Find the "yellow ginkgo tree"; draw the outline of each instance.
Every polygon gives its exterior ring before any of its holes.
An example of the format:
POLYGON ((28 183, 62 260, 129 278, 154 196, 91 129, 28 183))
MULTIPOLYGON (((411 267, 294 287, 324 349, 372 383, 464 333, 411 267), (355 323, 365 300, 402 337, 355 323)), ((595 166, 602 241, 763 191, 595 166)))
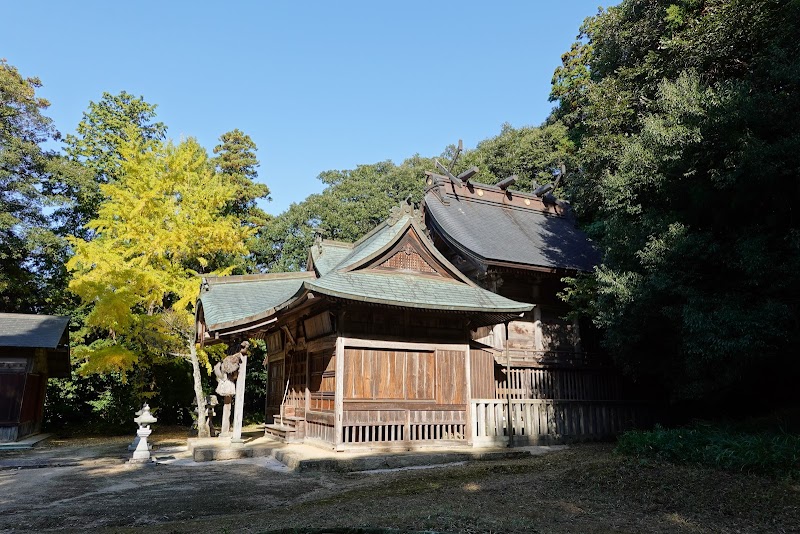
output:
MULTIPOLYGON (((251 231, 234 216, 222 214, 235 194, 235 189, 215 172, 204 149, 192 138, 176 143, 143 139, 130 129, 120 151, 123 158, 121 176, 117 181, 102 186, 103 199, 97 218, 88 223, 89 239, 71 239, 74 255, 66 265, 73 275, 70 288, 87 307, 86 325, 93 330, 95 343, 82 348, 86 356, 84 372, 126 372, 141 363, 145 355, 180 356, 190 361, 193 367, 195 393, 200 413, 205 407, 199 360, 194 339, 193 305, 199 290, 199 273, 226 274, 248 253, 245 243, 251 231)), ((209 435, 203 418, 198 418, 199 435, 209 435)))

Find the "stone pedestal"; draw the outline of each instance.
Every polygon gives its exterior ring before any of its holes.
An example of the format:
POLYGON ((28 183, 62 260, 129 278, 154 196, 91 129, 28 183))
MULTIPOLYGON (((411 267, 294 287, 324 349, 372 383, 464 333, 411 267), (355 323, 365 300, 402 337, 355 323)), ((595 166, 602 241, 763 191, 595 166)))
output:
POLYGON ((151 461, 150 449, 146 439, 152 432, 150 428, 145 426, 138 428, 137 435, 139 442, 131 460, 129 461, 132 463, 146 463, 151 461))

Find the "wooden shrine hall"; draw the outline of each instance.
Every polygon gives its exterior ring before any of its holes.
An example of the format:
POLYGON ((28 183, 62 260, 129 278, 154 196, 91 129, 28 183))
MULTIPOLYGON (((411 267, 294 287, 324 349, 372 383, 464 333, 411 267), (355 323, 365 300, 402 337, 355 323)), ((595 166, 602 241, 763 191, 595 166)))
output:
POLYGON ((549 443, 609 437, 641 420, 637 406, 620 401, 619 377, 604 360, 585 352, 581 325, 562 320, 565 311, 556 296, 564 275, 592 268, 598 257, 585 235, 578 230, 562 208, 535 196, 431 173, 421 209, 404 202, 393 209, 390 217, 354 244, 318 239, 309 252, 307 272, 214 277, 204 279, 197 305, 197 341, 204 344, 223 342, 233 347, 245 339, 265 339, 268 353, 267 433, 287 441, 304 441, 337 450, 411 448, 435 446, 476 446, 503 443, 549 443))
POLYGON ((70 376, 68 317, 7 313, 0 313, 0 442, 16 441, 39 431, 43 420, 45 394, 48 378, 62 378, 70 376))

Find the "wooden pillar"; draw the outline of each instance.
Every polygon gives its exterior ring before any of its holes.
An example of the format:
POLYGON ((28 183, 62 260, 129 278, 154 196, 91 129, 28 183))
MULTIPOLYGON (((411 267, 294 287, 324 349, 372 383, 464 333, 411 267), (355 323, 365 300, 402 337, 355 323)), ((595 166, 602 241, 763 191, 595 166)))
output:
POLYGON ((466 416, 466 427, 465 438, 468 445, 472 445, 474 437, 473 428, 474 423, 472 413, 471 371, 471 352, 469 342, 465 346, 465 380, 466 394, 465 396, 467 405, 466 416))
POLYGON ((230 422, 231 410, 232 396, 224 396, 223 401, 222 422, 219 437, 221 438, 225 438, 230 436, 230 422))
POLYGON ((305 403, 304 416, 305 418, 310 410, 310 379, 311 375, 310 370, 310 353, 307 348, 305 351, 305 366, 306 370, 305 383, 305 403))
POLYGON ((533 309, 534 327, 534 350, 539 351, 544 351, 544 346, 542 330, 541 313, 541 308, 537 306, 533 309))
POLYGON ((513 428, 512 419, 511 396, 511 390, 510 355, 508 339, 509 337, 509 321, 505 321, 505 347, 506 369, 506 401, 507 407, 506 424, 508 439, 508 447, 513 447, 513 428))
POLYGON ((335 380, 334 433, 334 448, 341 451, 343 447, 343 413, 344 377, 344 356, 345 350, 343 338, 338 336, 336 342, 335 380))
POLYGON ((574 351, 578 353, 582 353, 583 351, 580 329, 580 323, 579 318, 575 317, 573 320, 573 339, 574 351))

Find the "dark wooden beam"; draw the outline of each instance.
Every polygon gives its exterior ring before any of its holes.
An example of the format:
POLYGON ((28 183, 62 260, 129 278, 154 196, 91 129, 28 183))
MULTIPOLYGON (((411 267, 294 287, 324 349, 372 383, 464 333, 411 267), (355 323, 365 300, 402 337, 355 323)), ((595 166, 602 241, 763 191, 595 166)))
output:
POLYGON ((463 187, 463 183, 460 179, 455 176, 443 165, 438 160, 435 160, 435 164, 439 170, 443 172, 453 183, 458 185, 459 187, 463 187))
POLYGON ((459 174, 457 178, 465 182, 465 183, 469 183, 469 181, 473 176, 479 172, 478 167, 474 166, 459 174))
POLYGON ((496 185, 501 189, 505 191, 506 190, 512 185, 515 183, 518 178, 518 176, 517 175, 513 175, 504 179, 498 183, 496 185))

